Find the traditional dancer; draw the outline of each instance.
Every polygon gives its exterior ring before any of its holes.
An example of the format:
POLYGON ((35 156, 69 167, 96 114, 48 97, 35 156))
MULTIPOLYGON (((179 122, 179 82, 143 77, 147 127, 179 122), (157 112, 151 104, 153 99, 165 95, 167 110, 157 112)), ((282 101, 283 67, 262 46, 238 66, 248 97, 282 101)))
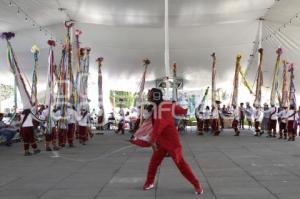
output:
POLYGON ((218 106, 216 105, 214 105, 212 109, 211 116, 212 121, 211 124, 212 132, 214 136, 218 136, 220 133, 220 126, 219 122, 220 118, 218 106))
POLYGON ((269 119, 269 123, 268 136, 266 137, 272 138, 270 137, 276 138, 276 133, 277 135, 276 131, 277 123, 278 116, 277 115, 277 109, 274 104, 271 104, 271 108, 267 111, 270 115, 269 119))
MULTIPOLYGON (((61 125, 58 124, 61 122, 62 122, 67 119, 62 116, 62 112, 61 107, 59 107, 55 110, 54 117, 54 121, 58 123, 57 128, 58 139, 58 143, 59 147, 65 147, 66 143, 66 140, 68 131, 67 126, 61 125)), ((68 115, 64 116, 67 117, 67 116, 68 115)))
POLYGON ((67 138, 68 144, 70 148, 74 147, 74 140, 76 128, 76 114, 77 114, 74 106, 68 106, 67 110, 68 120, 68 127, 67 138))
POLYGON ((228 114, 228 111, 225 105, 223 105, 223 106, 220 113, 220 118, 221 130, 225 129, 224 128, 224 124, 225 126, 224 121, 225 119, 228 114))
POLYGON ((45 126, 45 145, 46 151, 52 151, 52 149, 55 150, 59 150, 59 148, 57 145, 57 133, 55 125, 55 123, 52 117, 48 118, 49 114, 49 107, 48 107, 44 110, 43 110, 40 116, 40 119, 46 121, 45 126), (52 146, 54 148, 51 148, 51 144, 52 146))
POLYGON ((204 115, 202 110, 202 106, 204 105, 200 104, 196 109, 195 111, 195 115, 197 122, 197 127, 198 135, 203 135, 204 123, 204 115))
POLYGON ((283 139, 281 138, 287 139, 287 118, 286 118, 288 110, 288 107, 285 106, 278 114, 279 128, 279 139, 283 139))
POLYGON ((250 129, 253 127, 252 122, 253 113, 253 109, 250 105, 248 101, 246 104, 246 106, 245 113, 249 128, 250 129))
POLYGON ((238 126, 238 124, 240 120, 240 112, 241 112, 237 107, 236 105, 233 105, 233 117, 232 128, 233 128, 235 132, 234 136, 239 136, 240 132, 238 126))
POLYGON ((161 90, 152 87, 148 94, 148 100, 155 105, 153 117, 153 132, 151 136, 151 140, 152 146, 154 150, 148 169, 147 179, 144 185, 144 190, 148 190, 154 188, 154 181, 157 170, 167 153, 171 156, 174 162, 184 177, 194 186, 196 195, 199 195, 203 193, 203 190, 201 185, 192 172, 189 166, 185 161, 182 154, 182 147, 180 143, 179 134, 175 127, 173 111, 175 111, 175 115, 181 115, 186 114, 186 110, 177 105, 167 101, 163 101, 163 94, 161 90))
POLYGON ((239 123, 240 129, 244 129, 245 114, 245 112, 244 103, 240 103, 239 112, 239 123))
POLYGON ((204 131, 207 132, 209 131, 210 119, 210 107, 208 106, 206 106, 204 113, 204 131))
POLYGON ((100 134, 104 134, 102 131, 105 129, 103 128, 104 122, 104 114, 105 114, 102 105, 100 108, 99 106, 99 111, 97 115, 97 130, 100 130, 100 134))
POLYGON ((288 128, 287 126, 288 130, 288 134, 289 138, 288 141, 295 141, 295 138, 297 134, 297 122, 299 118, 299 117, 295 108, 294 105, 290 105, 290 109, 287 113, 287 116, 286 117, 288 121, 287 120, 288 128))
POLYGON ((120 116, 120 119, 118 125, 118 129, 114 132, 118 134, 120 131, 123 136, 125 132, 125 121, 126 123, 125 113, 124 109, 121 107, 119 112, 120 116))
POLYGON ((270 116, 270 113, 268 112, 269 108, 268 104, 266 103, 264 104, 263 113, 263 119, 261 125, 261 134, 264 134, 264 132, 269 130, 269 124, 270 120, 269 122, 270 118, 269 120, 270 116))
POLYGON ((80 115, 77 118, 78 125, 79 129, 79 140, 80 144, 85 145, 86 145, 86 141, 88 140, 89 128, 90 119, 90 115, 86 109, 82 107, 80 115))
POLYGON ((38 148, 34 138, 33 120, 41 121, 32 114, 30 109, 24 109, 21 115, 21 122, 22 120, 20 132, 22 136, 24 144, 24 151, 25 151, 24 155, 27 156, 31 156, 32 154, 29 150, 30 146, 32 147, 34 154, 40 153, 40 151, 38 148))
POLYGON ((254 107, 256 108, 254 112, 254 119, 255 125, 254 123, 255 129, 255 136, 261 136, 260 124, 261 122, 261 108, 258 106, 254 107))

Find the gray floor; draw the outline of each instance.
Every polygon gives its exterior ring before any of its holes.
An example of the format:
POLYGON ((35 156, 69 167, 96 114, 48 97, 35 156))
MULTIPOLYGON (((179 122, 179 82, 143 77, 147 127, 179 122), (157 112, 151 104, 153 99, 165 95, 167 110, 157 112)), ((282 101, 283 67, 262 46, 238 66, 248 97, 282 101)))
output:
MULTIPOLYGON (((178 171, 170 158, 166 158, 161 167, 157 177, 156 189, 146 192, 141 189, 144 181, 148 162, 151 154, 151 150, 138 148, 130 145, 125 141, 129 135, 125 136, 106 133, 105 135, 96 135, 87 146, 78 146, 73 149, 66 148, 58 153, 46 152, 30 157, 24 157, 22 153, 22 145, 16 144, 10 148, 0 145, 0 199, 69 199, 88 199, 93 198, 116 199, 124 199, 169 198, 176 199, 197 198, 193 193, 193 188, 185 180, 178 171)), ((238 199, 270 199, 274 198, 291 199, 300 199, 300 144, 299 140, 289 143, 283 140, 273 139, 263 137, 259 138, 255 137, 248 131, 244 131, 240 137, 233 137, 230 130, 217 137, 206 135, 202 137, 189 133, 182 136, 182 142, 186 159, 203 184, 205 194, 199 198, 238 199)))

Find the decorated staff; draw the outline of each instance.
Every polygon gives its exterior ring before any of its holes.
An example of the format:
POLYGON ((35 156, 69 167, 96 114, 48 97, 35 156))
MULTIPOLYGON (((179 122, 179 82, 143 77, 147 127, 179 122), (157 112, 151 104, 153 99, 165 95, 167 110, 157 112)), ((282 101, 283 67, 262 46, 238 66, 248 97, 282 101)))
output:
POLYGON ((77 95, 76 88, 74 85, 74 78, 72 68, 72 53, 71 34, 71 29, 74 25, 73 21, 71 20, 69 21, 65 21, 65 27, 67 30, 66 41, 65 43, 67 63, 68 69, 68 74, 67 72, 69 83, 69 102, 71 105, 75 105, 76 103, 77 95))
POLYGON ((288 79, 288 63, 287 61, 283 61, 283 72, 282 87, 282 91, 281 106, 284 107, 288 107, 289 101, 289 96, 288 79))
POLYGON ((257 73, 256 86, 255 95, 254 106, 257 108, 261 106, 261 102, 262 92, 261 90, 263 85, 263 74, 262 70, 263 54, 263 49, 261 48, 258 50, 259 54, 259 64, 257 73))
POLYGON ((12 32, 5 32, 1 34, 1 38, 6 40, 7 44, 7 57, 11 70, 13 73, 15 77, 17 87, 20 93, 21 98, 24 108, 32 108, 32 105, 31 98, 26 88, 26 87, 23 76, 25 75, 20 73, 22 72, 21 71, 18 65, 15 54, 11 45, 10 40, 16 35, 12 32))
POLYGON ((79 96, 78 96, 80 92, 80 79, 79 81, 80 75, 80 70, 81 58, 80 47, 80 43, 79 38, 82 33, 82 31, 78 29, 76 29, 75 32, 75 37, 76 53, 76 60, 77 70, 76 74, 75 85, 74 85, 76 89, 75 88, 77 96, 76 97, 75 101, 76 103, 76 107, 77 105, 79 100, 79 96))
POLYGON ((57 137, 56 128, 54 123, 52 110, 54 89, 55 66, 53 49, 55 46, 55 41, 53 40, 48 40, 48 44, 50 48, 49 51, 48 61, 47 84, 46 92, 45 105, 48 107, 41 113, 40 118, 47 121, 46 122, 47 130, 46 129, 45 135, 46 151, 52 151, 52 150, 50 146, 52 144, 53 146, 53 150, 57 150, 60 148, 58 148, 56 143, 57 137))
POLYGON ((235 74, 234 77, 234 83, 233 88, 234 86, 233 92, 231 105, 234 106, 238 106, 238 94, 239 78, 239 74, 240 62, 242 57, 239 53, 236 58, 235 74))
POLYGON ((104 121, 104 114, 103 97, 103 90, 102 73, 101 66, 102 68, 103 57, 98 57, 96 61, 98 65, 98 98, 99 108, 98 121, 98 125, 100 125, 100 130, 103 130, 102 124, 104 121))
POLYGON ((79 103, 81 108, 84 107, 88 109, 88 94, 87 90, 88 86, 89 65, 89 57, 91 49, 89 48, 81 48, 80 51, 81 60, 80 61, 80 74, 79 79, 80 83, 79 98, 79 103))
POLYGON ((137 100, 139 106, 141 104, 143 100, 142 97, 143 99, 143 94, 146 80, 146 76, 148 67, 151 62, 150 60, 146 58, 146 59, 143 60, 144 71, 142 77, 139 87, 138 95, 137 96, 137 100))
POLYGON ((66 51, 66 47, 64 44, 62 51, 62 56, 59 68, 58 92, 57 99, 56 110, 55 117, 57 121, 58 119, 58 126, 59 145, 60 147, 64 147, 66 143, 66 138, 68 125, 67 114, 68 93, 67 85, 68 67, 68 63, 67 61, 68 59, 66 51))
POLYGON ((250 94, 253 94, 252 87, 251 89, 250 83, 247 79, 247 77, 244 71, 241 66, 240 64, 239 70, 240 76, 241 74, 242 82, 247 89, 249 90, 250 94))
POLYGON ((277 56, 276 62, 273 74, 272 86, 271 90, 270 103, 271 105, 275 105, 276 91, 278 87, 278 82, 279 68, 281 57, 281 56, 283 52, 281 48, 278 48, 276 52, 277 56))
POLYGON ((294 72, 294 65, 295 64, 291 63, 288 68, 288 70, 290 73, 290 82, 289 95, 289 99, 290 105, 296 108, 297 107, 296 98, 296 94, 295 96, 296 89, 294 83, 294 77, 295 79, 294 72))
POLYGON ((37 120, 39 119, 35 118, 31 111, 32 105, 31 99, 26 87, 23 77, 24 74, 22 74, 20 69, 17 63, 14 51, 13 50, 9 39, 14 38, 15 34, 11 32, 6 32, 1 34, 1 38, 5 39, 7 43, 7 56, 10 67, 15 77, 16 83, 20 93, 22 102, 23 104, 23 110, 21 118, 22 121, 20 131, 22 135, 23 144, 24 150, 24 156, 29 156, 33 154, 29 151, 31 144, 34 154, 40 153, 40 151, 37 147, 36 143, 35 143, 33 127, 32 121, 33 119, 37 120))
POLYGON ((37 98, 37 70, 38 64, 39 48, 35 45, 33 45, 31 49, 32 54, 33 52, 34 60, 34 66, 32 80, 32 85, 31 96, 31 100, 34 106, 35 106, 36 112, 37 110, 38 101, 37 98))
POLYGON ((51 108, 53 104, 54 96, 54 80, 55 74, 54 76, 55 70, 55 64, 54 57, 54 53, 53 49, 55 46, 56 45, 54 40, 48 40, 48 45, 50 46, 48 60, 48 73, 47 88, 47 92, 46 96, 45 105, 47 105, 49 109, 48 116, 48 132, 51 132, 51 128, 52 128, 50 120, 52 117, 51 108))
POLYGON ((173 65, 172 72, 173 70, 173 91, 172 96, 173 94, 172 99, 175 101, 179 100, 178 99, 178 90, 177 86, 178 88, 177 83, 177 66, 175 62, 173 65))
POLYGON ((138 96, 137 101, 138 107, 139 105, 141 109, 140 110, 140 115, 138 121, 137 120, 135 129, 137 129, 139 125, 140 127, 143 121, 143 114, 144 110, 143 99, 143 94, 146 80, 146 76, 148 67, 151 62, 148 58, 147 58, 143 60, 144 71, 143 74, 139 88, 138 96))
POLYGON ((214 52, 211 56, 213 58, 212 71, 212 88, 211 92, 212 98, 211 96, 212 101, 211 102, 211 106, 213 107, 215 106, 216 94, 216 87, 215 83, 216 75, 216 56, 214 52))
POLYGON ((199 111, 204 112, 204 108, 205 102, 207 99, 208 94, 209 90, 209 87, 207 87, 201 101, 201 110, 199 111))

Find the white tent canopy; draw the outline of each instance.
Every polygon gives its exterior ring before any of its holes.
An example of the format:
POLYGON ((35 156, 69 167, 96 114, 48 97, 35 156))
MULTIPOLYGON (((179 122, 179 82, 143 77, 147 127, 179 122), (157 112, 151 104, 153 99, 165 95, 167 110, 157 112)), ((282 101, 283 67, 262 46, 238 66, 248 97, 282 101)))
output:
MULTIPOLYGON (((82 29, 81 45, 91 47, 91 83, 96 84, 97 75, 93 76, 93 71, 97 70, 94 60, 99 56, 104 57, 104 89, 131 90, 136 91, 142 72, 142 60, 147 57, 152 61, 147 79, 150 83, 156 79, 164 76, 164 1, 159 0, 44 0, 0 0, 0 32, 9 31, 15 31, 17 37, 11 40, 17 55, 19 64, 30 78, 33 67, 33 59, 30 50, 33 43, 41 48, 39 76, 39 88, 44 90, 45 86, 48 48, 46 41, 52 36, 59 41, 63 40, 65 32, 63 22, 72 18, 76 23, 76 28, 82 29), (47 36, 40 30, 40 26, 48 31, 47 36), (67 8, 62 13, 58 8, 67 8), (25 12, 29 16, 24 16, 25 12)), ((178 76, 184 79, 184 89, 188 90, 206 87, 211 81, 211 53, 216 51, 217 59, 217 87, 222 87, 231 92, 234 67, 236 54, 241 53, 243 57, 242 62, 243 67, 246 68, 253 50, 254 43, 257 39, 258 26, 260 17, 264 17, 263 26, 263 38, 272 33, 272 38, 263 41, 262 45, 265 50, 264 65, 265 86, 269 86, 276 57, 275 49, 282 46, 284 53, 283 58, 296 63, 296 86, 299 81, 300 71, 297 66, 300 62, 300 37, 300 17, 293 20, 290 25, 290 20, 300 9, 300 0, 275 1, 271 0, 184 0, 169 0, 170 40, 170 61, 178 64, 178 76), (278 32, 278 28, 285 23, 288 24, 278 32)), ((6 47, 4 42, 0 42, 0 58, 1 78, 0 82, 4 83, 13 82, 5 56, 6 47)), ((248 70, 249 80, 254 81, 258 61, 254 61, 248 70)), ((60 55, 60 47, 56 47, 57 63, 60 55)))

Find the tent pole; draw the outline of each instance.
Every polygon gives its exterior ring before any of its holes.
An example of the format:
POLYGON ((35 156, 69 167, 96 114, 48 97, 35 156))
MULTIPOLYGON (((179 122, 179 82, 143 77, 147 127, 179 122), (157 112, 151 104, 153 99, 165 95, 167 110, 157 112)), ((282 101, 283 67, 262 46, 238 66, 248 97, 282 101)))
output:
POLYGON ((164 55, 165 61, 165 66, 166 84, 166 98, 169 99, 169 93, 170 87, 169 83, 170 71, 170 59, 169 50, 170 52, 169 45, 169 11, 168 0, 165 0, 165 27, 164 31, 165 41, 165 57, 164 55))

